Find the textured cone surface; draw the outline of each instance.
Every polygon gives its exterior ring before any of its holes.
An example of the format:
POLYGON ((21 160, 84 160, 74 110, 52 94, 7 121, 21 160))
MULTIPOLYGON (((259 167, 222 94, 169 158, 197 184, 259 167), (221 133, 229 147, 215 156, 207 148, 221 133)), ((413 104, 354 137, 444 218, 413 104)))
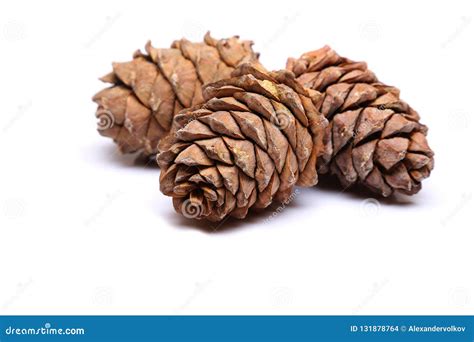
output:
POLYGON ((173 197, 173 203, 177 212, 191 218, 219 221, 229 216, 244 218, 250 208, 265 208, 275 200, 286 201, 291 196, 293 185, 311 186, 317 183, 316 160, 321 147, 327 121, 316 109, 315 105, 320 97, 320 93, 305 89, 296 82, 293 74, 286 71, 269 73, 257 65, 243 64, 233 72, 232 78, 204 86, 205 103, 180 113, 175 117, 172 131, 160 144, 160 152, 157 159, 161 169, 160 180, 160 189, 166 195, 173 197))
POLYGON ((174 42, 170 48, 160 49, 154 48, 148 41, 145 54, 137 50, 132 61, 123 63, 113 63, 113 71, 100 79, 113 85, 96 94, 93 99, 98 105, 96 116, 98 120, 98 130, 101 135, 112 138, 118 145, 121 151, 125 153, 140 151, 147 155, 154 155, 157 151, 157 143, 170 129, 174 115, 183 109, 202 103, 202 85, 230 77, 232 71, 241 63, 255 61, 259 56, 252 51, 252 42, 239 40, 237 36, 227 39, 215 40, 207 33, 202 43, 194 43, 184 39, 174 42))
POLYGON ((419 115, 410 106, 400 99, 398 89, 379 82, 376 77, 367 67, 366 63, 353 61, 339 56, 334 50, 326 46, 321 49, 304 54, 298 59, 288 58, 287 69, 293 72, 301 85, 322 93, 322 97, 317 109, 329 120, 324 139, 324 152, 318 157, 318 170, 320 174, 331 173, 337 176, 345 188, 358 183, 385 197, 389 196, 396 191, 407 194, 413 194, 421 190, 421 181, 428 177, 434 165, 433 154, 426 141, 427 127, 419 123, 419 115))

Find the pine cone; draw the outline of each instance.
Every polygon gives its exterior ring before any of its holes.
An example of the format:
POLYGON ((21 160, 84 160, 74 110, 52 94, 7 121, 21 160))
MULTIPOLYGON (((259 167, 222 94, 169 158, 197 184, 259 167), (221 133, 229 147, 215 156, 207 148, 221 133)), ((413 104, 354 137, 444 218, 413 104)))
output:
POLYGON ((173 130, 160 144, 160 153, 157 159, 161 169, 160 188, 164 194, 172 197, 175 210, 187 217, 219 221, 228 216, 244 218, 250 208, 265 208, 275 200, 285 201, 291 196, 293 185, 311 186, 317 183, 316 160, 322 146, 323 131, 328 122, 319 114, 314 105, 320 98, 320 93, 305 89, 296 82, 293 74, 287 71, 269 73, 258 65, 242 64, 233 73, 232 78, 204 86, 204 104, 184 111, 175 117, 173 130))
POLYGON ((331 47, 326 46, 321 49, 303 54, 299 59, 288 58, 287 69, 293 71, 301 85, 324 93, 317 109, 330 121, 324 136, 324 152, 318 159, 318 173, 323 174, 330 172, 336 175, 345 188, 358 183, 386 197, 397 191, 412 195, 421 189, 421 181, 428 177, 434 165, 433 154, 426 141, 427 127, 419 123, 419 114, 399 98, 399 89, 378 82, 376 77, 367 67, 366 63, 353 61, 339 56, 331 47))
POLYGON ((157 143, 170 129, 173 117, 179 111, 203 102, 201 85, 230 77, 231 72, 241 63, 256 60, 259 56, 252 51, 252 41, 240 41, 237 36, 227 39, 215 40, 207 32, 202 43, 193 43, 185 39, 175 41, 169 49, 156 49, 148 42, 145 48, 147 55, 137 51, 132 61, 123 63, 113 63, 113 71, 100 79, 113 85, 96 94, 92 99, 99 105, 95 116, 99 119, 98 128, 100 134, 114 139, 123 153, 141 151, 146 155, 154 155, 157 151, 157 143))

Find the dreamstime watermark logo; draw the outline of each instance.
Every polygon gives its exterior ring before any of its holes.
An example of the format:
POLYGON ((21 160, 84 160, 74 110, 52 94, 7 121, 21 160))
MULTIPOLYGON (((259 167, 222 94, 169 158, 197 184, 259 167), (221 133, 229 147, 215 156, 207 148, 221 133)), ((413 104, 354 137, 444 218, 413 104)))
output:
POLYGON ((449 117, 448 127, 453 130, 461 130, 465 129, 469 127, 471 118, 469 114, 464 110, 454 110, 449 117))
POLYGON ((357 314, 358 313, 372 301, 382 290, 388 283, 388 279, 383 279, 382 281, 378 282, 374 282, 369 292, 363 299, 357 307, 353 310, 353 314, 357 314))
POLYGON ((277 111, 275 116, 272 116, 270 120, 273 125, 275 125, 278 129, 283 130, 287 129, 293 122, 294 121, 292 117, 289 113, 282 111, 277 111))
POLYGON ((200 296, 211 283, 213 279, 207 279, 206 281, 202 282, 196 282, 194 288, 192 292, 181 305, 177 308, 176 312, 179 312, 187 308, 196 298, 200 296))
POLYGON ((8 21, 3 27, 3 35, 5 39, 6 40, 10 42, 14 42, 22 40, 26 37, 26 33, 25 26, 23 23, 15 21, 8 21))
POLYGON ((463 193, 460 199, 453 209, 448 213, 445 217, 441 218, 441 222, 442 226, 446 226, 472 199, 472 193, 463 193))
POLYGON ((361 213, 365 216, 375 216, 379 213, 381 205, 379 201, 373 198, 368 198, 363 200, 360 204, 360 209, 361 213))
POLYGON ((97 120, 97 129, 100 130, 105 130, 109 129, 113 127, 115 123, 115 118, 114 114, 110 111, 105 109, 99 109, 96 114, 97 120))
POLYGON ((12 296, 3 303, 2 307, 4 310, 7 309, 13 305, 17 300, 21 298, 21 297, 32 284, 33 283, 33 279, 31 277, 26 280, 27 281, 21 282, 19 282, 16 287, 15 292, 12 296))
POLYGON ((113 302, 113 292, 111 288, 107 287, 99 287, 97 288, 96 288, 95 292, 92 298, 93 303, 94 303, 100 306, 108 306, 112 304, 113 302))
POLYGON ((7 335, 85 335, 85 328, 56 328, 52 327, 51 323, 47 322, 42 326, 36 328, 28 327, 27 328, 23 327, 22 328, 9 326, 3 331, 7 335))
POLYGON ((293 300, 293 292, 290 288, 286 287, 278 287, 273 289, 271 296, 272 304, 276 307, 286 307, 290 305, 293 300))
POLYGON ((117 13, 112 16, 108 16, 105 18, 105 22, 98 32, 91 37, 84 45, 85 48, 89 48, 101 38, 114 24, 120 17, 122 13, 117 13))
POLYGON ((4 216, 9 219, 17 219, 23 217, 25 214, 26 204, 24 200, 19 198, 11 198, 4 201, 2 206, 4 216))
POLYGON ((451 293, 451 303, 458 307, 465 307, 469 305, 470 303, 470 294, 469 290, 463 287, 458 287, 460 288, 455 288, 451 293))
POLYGON ((123 194, 122 191, 119 190, 115 192, 110 194, 107 194, 105 199, 103 203, 88 217, 85 219, 84 223, 87 227, 88 226, 95 222, 106 210, 109 207, 123 194))
POLYGON ((185 19, 182 25, 180 30, 181 32, 181 36, 186 38, 192 41, 196 40, 197 41, 201 40, 203 34, 208 30, 201 23, 197 22, 192 19, 185 19))
POLYGON ((268 222, 272 220, 285 210, 288 205, 295 200, 300 191, 299 189, 295 189, 287 199, 281 203, 281 205, 276 208, 272 213, 272 214, 268 216, 265 220, 265 222, 268 222))
POLYGON ((281 20, 277 28, 270 37, 270 38, 265 41, 262 45, 264 49, 268 49, 268 47, 274 44, 288 29, 293 23, 297 21, 301 14, 300 12, 295 12, 290 15, 284 16, 282 22, 281 20))
POLYGON ((466 16, 462 16, 461 18, 461 22, 456 29, 456 30, 451 33, 441 44, 441 48, 445 48, 449 45, 459 37, 463 31, 465 31, 471 22, 472 18, 466 16))
POLYGON ((361 38, 362 38, 371 42, 374 42, 379 40, 381 35, 382 30, 380 25, 377 21, 373 20, 369 20, 369 21, 364 22, 359 25, 359 31, 361 38))
POLYGON ((189 199, 186 199, 181 205, 181 214, 187 218, 192 218, 190 219, 198 218, 203 212, 203 206, 201 203, 197 203, 189 199))
POLYGON ((28 112, 32 105, 32 101, 30 100, 25 103, 20 105, 18 105, 16 112, 6 124, 3 128, 3 132, 5 133, 12 127, 16 124, 18 120, 19 120, 28 112))

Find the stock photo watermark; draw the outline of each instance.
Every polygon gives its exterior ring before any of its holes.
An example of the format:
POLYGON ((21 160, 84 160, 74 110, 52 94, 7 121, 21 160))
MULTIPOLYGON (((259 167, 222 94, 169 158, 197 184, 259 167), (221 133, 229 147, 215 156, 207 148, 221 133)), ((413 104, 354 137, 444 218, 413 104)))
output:
POLYGON ((470 304, 471 300, 471 296, 470 292, 467 288, 463 287, 457 287, 452 290, 451 293, 450 297, 450 301, 454 306, 462 308, 462 307, 466 307, 470 304))
POLYGON ((382 29, 380 24, 375 20, 367 20, 369 21, 362 22, 359 26, 359 33, 361 38, 370 42, 377 42, 381 37, 382 33, 382 29))
POLYGON ((291 288, 284 286, 280 286, 275 288, 271 291, 271 300, 272 306, 279 308, 281 308, 288 307, 293 301, 293 292, 291 288))
POLYGON ((104 23, 100 29, 91 37, 89 39, 84 45, 84 48, 89 48, 93 46, 107 31, 109 31, 122 15, 120 12, 118 12, 111 16, 107 16, 104 23))
POLYGON ((14 305, 25 293, 31 286, 33 284, 33 280, 30 276, 26 281, 20 282, 17 284, 15 291, 12 296, 5 301, 2 306, 2 309, 7 309, 14 305))
POLYGON ((287 112, 279 110, 277 110, 275 116, 270 117, 270 122, 274 125, 279 129, 283 131, 293 125, 293 126, 297 125, 294 117, 291 112, 287 112))
POLYGON ((289 27, 294 24, 301 15, 301 13, 300 12, 296 12, 289 15, 283 17, 283 21, 282 19, 278 24, 277 29, 270 36, 266 41, 264 41, 262 45, 264 49, 266 49, 275 44, 281 36, 282 36, 288 31, 289 27))
POLYGON ((203 207, 202 203, 196 203, 189 199, 186 199, 181 205, 181 213, 182 213, 184 217, 191 219, 197 218, 201 215, 203 211, 203 207))
POLYGON ((196 40, 197 41, 201 40, 204 35, 207 31, 208 30, 202 23, 194 21, 192 18, 187 18, 189 19, 184 19, 184 20, 181 26, 180 32, 181 32, 180 36, 185 37, 190 40, 192 41, 196 40))
POLYGON ((212 282, 212 279, 208 279, 202 282, 197 282, 194 284, 194 288, 192 292, 185 300, 176 310, 177 313, 182 311, 184 310, 191 305, 192 301, 193 303, 197 297, 199 297, 212 282))
POLYGON ((457 26, 455 30, 450 34, 448 38, 441 43, 441 48, 446 48, 458 38, 466 29, 470 24, 472 20, 472 18, 467 16, 464 16, 460 18, 460 22, 457 26))
POLYGON ((293 202, 300 193, 300 189, 295 189, 286 200, 281 203, 265 220, 266 223, 270 222, 284 211, 291 202, 293 202))
POLYGON ((113 290, 109 287, 104 287, 97 287, 94 292, 92 298, 92 302, 97 305, 106 307, 111 305, 113 302, 114 295, 113 294, 113 290))
POLYGON ((373 216, 377 216, 379 213, 381 206, 380 202, 374 198, 368 198, 363 200, 360 204, 360 205, 359 209, 362 215, 368 217, 373 216))
POLYGON ((120 190, 115 191, 115 192, 107 194, 102 204, 91 214, 84 220, 84 224, 85 226, 89 226, 91 225, 99 219, 110 206, 120 198, 123 194, 124 193, 120 190))
POLYGON ((441 223, 444 227, 448 225, 452 220, 454 218, 465 208, 467 204, 471 202, 472 198, 472 193, 463 193, 460 198, 457 202, 455 206, 447 213, 447 215, 441 218, 441 223))
POLYGON ((389 282, 388 278, 383 280, 376 282, 374 282, 368 293, 358 305, 354 308, 353 313, 353 314, 357 314, 361 312, 376 296, 384 289, 389 282))
POLYGON ((8 121, 3 127, 2 129, 4 134, 5 133, 6 133, 29 111, 32 105, 32 101, 28 99, 28 101, 18 106, 15 112, 8 121))
POLYGON ((5 218, 12 220, 19 219, 25 216, 26 210, 26 203, 23 199, 19 198, 10 198, 8 199, 3 201, 2 204, 2 211, 5 218))
POLYGON ((456 110, 454 110, 449 117, 449 122, 448 120, 447 126, 449 129, 457 131, 458 130, 464 130, 469 128, 471 121, 471 116, 467 111, 460 109, 456 110))
POLYGON ((3 36, 6 41, 11 42, 15 42, 23 40, 26 38, 26 29, 24 23, 16 21, 8 21, 3 27, 3 36))
POLYGON ((9 326, 4 329, 4 334, 9 336, 32 335, 85 335, 85 328, 59 328, 53 327, 51 323, 47 322, 43 326, 37 327, 17 327, 9 326))
POLYGON ((104 109, 100 109, 96 112, 97 124, 97 129, 100 131, 106 130, 112 128, 115 124, 115 116, 111 111, 104 109))

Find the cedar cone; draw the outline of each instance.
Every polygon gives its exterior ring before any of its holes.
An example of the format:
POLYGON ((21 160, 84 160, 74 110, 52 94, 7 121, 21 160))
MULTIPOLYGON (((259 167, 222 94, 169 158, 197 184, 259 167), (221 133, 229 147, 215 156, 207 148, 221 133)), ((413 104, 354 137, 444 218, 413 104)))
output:
POLYGON ((287 69, 293 71, 301 85, 322 92, 323 96, 317 108, 329 121, 324 138, 324 152, 317 158, 318 171, 321 175, 330 172, 336 175, 345 188, 358 183, 385 197, 397 191, 410 195, 418 192, 421 188, 421 181, 428 177, 434 165, 433 152, 429 147, 426 139, 427 127, 419 123, 419 114, 400 98, 398 89, 379 82, 374 74, 367 67, 366 63, 352 61, 339 55, 327 45, 321 49, 303 54, 299 59, 288 58, 287 69))
POLYGON ((215 40, 207 32, 202 43, 193 43, 185 39, 175 41, 169 49, 156 49, 148 42, 145 48, 147 54, 136 51, 131 62, 113 63, 113 71, 100 79, 113 85, 96 94, 92 100, 98 104, 96 115, 98 119, 98 130, 101 135, 114 139, 121 151, 125 153, 140 151, 147 156, 157 153, 157 143, 170 129, 173 116, 181 110, 203 102, 201 85, 230 77, 231 72, 242 62, 258 60, 258 55, 252 51, 252 41, 240 41, 238 35, 228 39, 215 40))
POLYGON ((310 186, 317 184, 316 160, 322 146, 323 130, 327 123, 326 119, 317 112, 315 105, 320 97, 320 93, 301 87, 289 71, 268 72, 259 65, 246 63, 239 66, 232 74, 232 78, 209 84, 203 88, 204 104, 184 111, 175 117, 172 131, 160 144, 160 153, 157 159, 161 169, 160 188, 164 194, 172 197, 175 210, 187 217, 219 221, 229 216, 244 218, 250 208, 265 208, 275 200, 286 201, 291 196, 293 185, 310 186))

